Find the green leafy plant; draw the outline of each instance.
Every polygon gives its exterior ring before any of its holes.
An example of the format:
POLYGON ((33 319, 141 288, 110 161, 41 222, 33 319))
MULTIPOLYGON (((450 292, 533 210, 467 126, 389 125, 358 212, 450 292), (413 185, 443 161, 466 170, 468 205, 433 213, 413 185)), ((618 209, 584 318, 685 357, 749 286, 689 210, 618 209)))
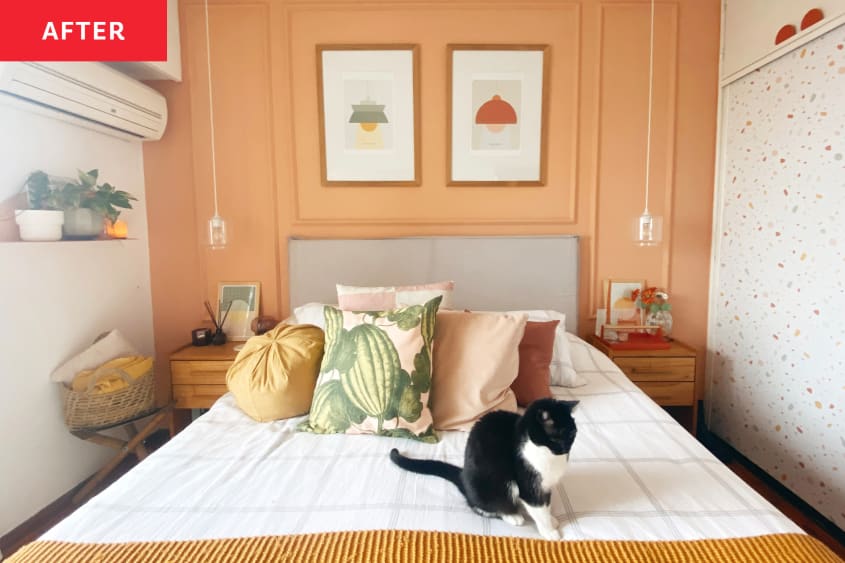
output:
POLYGON ((63 197, 59 191, 52 185, 49 177, 45 172, 38 170, 30 174, 26 180, 25 187, 30 208, 36 210, 64 210, 64 202, 63 197))
POLYGON ((87 172, 79 170, 78 175, 79 179, 78 183, 68 183, 62 190, 65 194, 65 201, 68 206, 89 208, 96 212, 100 213, 114 223, 120 215, 120 209, 132 209, 131 201, 137 201, 137 199, 126 191, 118 190, 109 183, 97 184, 99 172, 95 169, 87 172))

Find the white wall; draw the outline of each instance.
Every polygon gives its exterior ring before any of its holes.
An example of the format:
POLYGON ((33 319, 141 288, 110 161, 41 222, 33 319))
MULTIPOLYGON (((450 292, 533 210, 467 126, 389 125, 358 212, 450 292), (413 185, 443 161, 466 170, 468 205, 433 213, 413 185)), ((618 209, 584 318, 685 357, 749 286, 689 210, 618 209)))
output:
POLYGON ((133 208, 120 216, 127 221, 131 240, 34 243, 0 241, 0 441, 0 536, 8 532, 97 470, 113 451, 78 439, 70 435, 63 424, 60 387, 48 380, 52 369, 90 343, 99 333, 118 327, 143 353, 153 353, 152 320, 141 142, 123 140, 11 106, 0 101, 0 202, 19 191, 28 173, 36 169, 63 176, 74 176, 77 169, 100 169, 100 178, 139 197, 133 208))
POLYGON ((708 337, 709 426, 713 431, 840 527, 845 527, 845 324, 845 104, 845 26, 840 27, 730 84, 722 92, 722 127, 720 184, 716 191, 713 272, 708 337))

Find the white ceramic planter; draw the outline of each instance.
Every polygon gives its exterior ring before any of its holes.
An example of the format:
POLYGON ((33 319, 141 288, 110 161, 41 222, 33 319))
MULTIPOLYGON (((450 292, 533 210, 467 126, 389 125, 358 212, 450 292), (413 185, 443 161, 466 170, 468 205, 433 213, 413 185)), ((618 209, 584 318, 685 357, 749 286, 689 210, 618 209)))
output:
POLYGON ((78 208, 74 209, 69 209, 64 211, 64 223, 63 230, 65 238, 76 239, 90 239, 98 237, 103 231, 103 215, 87 208, 78 208))
POLYGON ((64 222, 64 212, 60 210, 15 210, 15 220, 19 227, 20 235, 21 239, 25 241, 54 241, 61 240, 62 236, 62 226, 64 222))

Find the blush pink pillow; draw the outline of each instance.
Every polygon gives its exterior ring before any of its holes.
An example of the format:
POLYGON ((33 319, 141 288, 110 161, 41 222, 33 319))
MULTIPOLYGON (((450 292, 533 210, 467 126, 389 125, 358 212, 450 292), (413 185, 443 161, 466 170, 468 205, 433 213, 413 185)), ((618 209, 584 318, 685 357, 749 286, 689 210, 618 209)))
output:
POLYGON ((415 305, 421 305, 438 296, 442 296, 441 309, 451 309, 451 296, 454 286, 454 281, 444 281, 429 284, 402 286, 369 287, 337 285, 338 304, 341 310, 358 311, 369 311, 384 310, 415 305))
POLYGON ((516 412, 517 405, 514 393, 510 388, 517 376, 519 368, 519 346, 524 334, 527 318, 526 314, 492 313, 478 313, 454 311, 441 311, 436 315, 433 361, 432 388, 430 402, 435 429, 444 430, 468 430, 478 418, 490 411, 499 409, 516 412))

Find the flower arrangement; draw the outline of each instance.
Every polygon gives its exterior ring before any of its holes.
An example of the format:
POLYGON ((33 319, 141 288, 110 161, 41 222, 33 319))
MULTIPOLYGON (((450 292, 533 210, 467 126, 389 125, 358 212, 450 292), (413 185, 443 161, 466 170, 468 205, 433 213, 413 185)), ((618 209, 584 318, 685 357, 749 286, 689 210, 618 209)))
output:
POLYGON ((659 311, 671 311, 671 304, 668 302, 669 296, 667 292, 656 287, 649 287, 641 291, 639 290, 633 290, 630 297, 635 301, 636 306, 648 313, 655 313, 659 311))

